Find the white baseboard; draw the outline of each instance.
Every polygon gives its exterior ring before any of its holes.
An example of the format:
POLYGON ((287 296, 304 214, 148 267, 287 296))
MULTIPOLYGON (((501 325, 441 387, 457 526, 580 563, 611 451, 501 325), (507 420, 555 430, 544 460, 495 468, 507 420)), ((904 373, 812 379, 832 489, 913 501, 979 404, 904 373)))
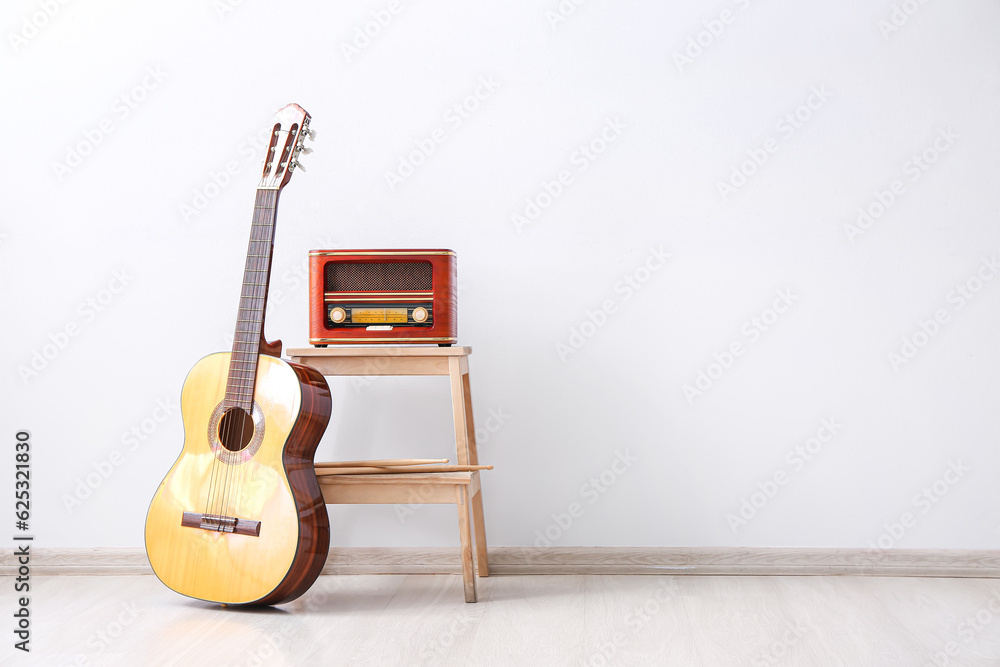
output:
MULTIPOLYGON (((489 571, 495 575, 575 574, 762 575, 818 575, 1000 578, 1000 550, 954 550, 892 549, 874 553, 863 549, 826 548, 656 547, 496 547, 489 550, 489 571)), ((333 548, 323 570, 323 574, 461 574, 460 554, 457 548, 333 548)), ((142 548, 39 548, 31 550, 31 574, 38 575, 139 575, 152 573, 142 548)), ((8 550, 0 563, 0 576, 12 576, 18 567, 8 550)))

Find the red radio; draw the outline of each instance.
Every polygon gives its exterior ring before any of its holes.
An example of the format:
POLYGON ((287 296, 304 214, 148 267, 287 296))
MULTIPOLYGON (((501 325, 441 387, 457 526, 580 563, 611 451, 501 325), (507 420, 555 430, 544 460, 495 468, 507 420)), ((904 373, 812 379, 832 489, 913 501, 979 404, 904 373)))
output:
POLYGON ((457 341, 457 311, 456 254, 450 250, 314 250, 310 252, 309 271, 310 295, 310 344, 321 347, 331 344, 370 343, 435 343, 441 346, 450 346, 457 341))

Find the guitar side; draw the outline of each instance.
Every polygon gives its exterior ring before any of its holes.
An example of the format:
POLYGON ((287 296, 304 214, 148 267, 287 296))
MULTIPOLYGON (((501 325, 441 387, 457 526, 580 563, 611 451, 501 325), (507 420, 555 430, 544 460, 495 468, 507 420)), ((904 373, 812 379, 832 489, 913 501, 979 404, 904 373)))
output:
MULTIPOLYGON (((311 585, 324 565, 329 546, 329 525, 325 505, 313 469, 313 455, 330 417, 330 393, 324 378, 315 370, 261 354, 253 397, 259 409, 255 440, 245 453, 250 455, 236 463, 220 460, 210 443, 217 425, 218 408, 225 396, 230 353, 217 353, 201 359, 190 372, 182 389, 181 407, 186 435, 183 450, 154 495, 147 517, 145 537, 150 566, 165 585, 182 594, 204 600, 230 604, 277 604, 297 598, 311 585), (259 535, 209 530, 181 523, 185 512, 224 515, 259 524, 259 535)), ((232 461, 237 454, 222 450, 222 457, 232 461)))

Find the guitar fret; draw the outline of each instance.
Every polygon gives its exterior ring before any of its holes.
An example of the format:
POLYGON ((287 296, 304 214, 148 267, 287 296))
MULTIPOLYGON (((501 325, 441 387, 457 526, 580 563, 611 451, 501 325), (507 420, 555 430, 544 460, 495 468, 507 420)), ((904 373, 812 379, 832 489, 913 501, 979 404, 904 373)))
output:
POLYGON ((260 348, 267 297, 276 216, 275 211, 278 199, 278 189, 257 187, 238 311, 227 378, 226 398, 231 404, 243 407, 252 405, 259 360, 260 348))

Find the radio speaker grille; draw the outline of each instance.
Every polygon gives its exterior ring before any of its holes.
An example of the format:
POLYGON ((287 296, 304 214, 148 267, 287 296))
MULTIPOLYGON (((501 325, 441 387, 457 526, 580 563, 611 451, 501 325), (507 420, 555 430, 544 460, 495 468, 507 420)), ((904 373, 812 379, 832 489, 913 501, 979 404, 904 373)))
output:
POLYGON ((432 265, 428 262, 341 262, 331 261, 325 265, 325 290, 333 292, 400 291, 428 291, 432 289, 432 265))

